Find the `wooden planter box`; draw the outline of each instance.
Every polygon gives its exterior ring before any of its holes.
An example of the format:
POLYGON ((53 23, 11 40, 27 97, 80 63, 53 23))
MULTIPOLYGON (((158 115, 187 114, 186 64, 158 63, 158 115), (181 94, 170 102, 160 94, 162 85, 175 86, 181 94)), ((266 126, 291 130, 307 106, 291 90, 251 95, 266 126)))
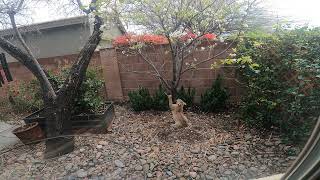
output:
MULTIPOLYGON (((103 113, 99 114, 86 114, 76 115, 71 117, 72 125, 72 132, 76 134, 81 133, 87 132, 94 133, 107 133, 110 126, 115 116, 114 107, 113 102, 106 102, 105 105, 105 109, 103 113)), ((43 109, 40 110, 35 112, 28 116, 23 119, 26 124, 29 124, 34 122, 38 122, 39 125, 44 132, 46 131, 46 124, 45 117, 42 116, 43 109)))

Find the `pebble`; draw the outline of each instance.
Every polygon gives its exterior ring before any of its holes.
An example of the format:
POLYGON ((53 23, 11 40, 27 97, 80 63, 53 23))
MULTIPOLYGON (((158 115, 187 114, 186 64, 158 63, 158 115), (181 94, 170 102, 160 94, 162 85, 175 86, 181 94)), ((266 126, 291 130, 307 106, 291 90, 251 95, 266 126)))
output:
POLYGON ((140 165, 136 165, 138 166, 135 166, 135 170, 140 171, 144 170, 142 169, 144 168, 140 165))
POLYGON ((213 161, 217 159, 217 156, 215 155, 210 155, 208 158, 209 161, 213 161))
POLYGON ((37 151, 36 156, 39 157, 43 156, 43 152, 38 152, 37 151))
POLYGON ((81 169, 76 172, 77 176, 77 177, 82 178, 84 178, 88 176, 88 173, 82 169, 81 169))
POLYGON ((207 180, 214 180, 214 177, 210 175, 207 175, 205 176, 207 180))
MULTIPOLYGON (((232 134, 226 130, 222 132, 219 128, 220 124, 214 127, 218 136, 225 138, 218 142, 209 140, 210 131, 200 135, 209 138, 194 142, 193 139, 188 139, 191 131, 182 129, 165 132, 161 128, 157 128, 159 119, 163 120, 162 125, 171 121, 172 116, 169 111, 164 113, 168 117, 163 119, 161 114, 153 114, 149 112, 133 114, 125 112, 121 121, 115 120, 117 129, 112 133, 105 135, 101 135, 101 138, 107 136, 120 143, 119 144, 115 144, 103 139, 92 138, 76 138, 76 150, 70 154, 55 158, 49 161, 39 158, 44 150, 42 144, 36 145, 29 154, 29 149, 23 149, 8 152, 8 157, 4 157, 5 164, 10 168, 4 167, 1 176, 12 173, 12 166, 17 173, 12 179, 35 179, 39 176, 49 180, 53 173, 51 169, 55 170, 54 175, 59 179, 86 179, 90 180, 107 179, 144 179, 144 177, 158 179, 179 179, 183 180, 190 179, 239 179, 245 179, 261 177, 284 171, 291 163, 295 158, 294 154, 287 155, 286 151, 292 150, 295 146, 288 146, 278 143, 279 139, 271 139, 269 145, 264 138, 258 138, 254 131, 252 133, 246 131, 236 132, 232 134), (133 122, 130 116, 135 116, 140 117, 133 122), (146 134, 152 136, 151 140, 145 137, 146 134), (166 140, 161 140, 160 137, 165 135, 166 140), (173 142, 169 138, 177 138, 173 142), (260 152, 254 152, 255 148, 260 152), (143 120, 149 118, 147 122, 143 120), (181 135, 188 136, 182 138, 181 135), (153 116, 156 116, 156 122, 153 116), (130 121, 126 122, 128 118, 130 121), (121 144, 127 145, 126 147, 121 144)), ((186 112, 192 122, 194 118, 207 115, 202 115, 186 112)), ((192 132, 197 132, 204 133, 201 129, 208 130, 207 127, 202 127, 192 132)), ((203 121, 193 125, 189 129, 202 125, 203 121)), ((212 118, 209 121, 216 121, 218 117, 212 118)), ((4 179, 10 179, 8 175, 4 179)))
POLYGON ((174 174, 170 171, 166 171, 166 173, 168 176, 172 176, 174 174))
POLYGON ((201 150, 200 147, 195 147, 190 150, 192 154, 193 153, 196 154, 200 153, 201 150))
POLYGON ((84 148, 80 148, 80 150, 79 150, 81 153, 86 151, 85 150, 84 148))
POLYGON ((109 143, 106 141, 99 141, 98 144, 101 145, 105 146, 109 143))
POLYGON ((254 172, 258 171, 259 170, 255 167, 251 167, 250 170, 254 172))
POLYGON ((115 160, 114 162, 117 167, 124 168, 125 166, 123 162, 119 160, 115 160))
POLYGON ((72 163, 69 163, 65 165, 65 169, 66 171, 70 171, 72 169, 73 165, 72 163))
POLYGON ((232 154, 230 155, 234 156, 238 156, 240 153, 236 151, 234 151, 230 153, 232 154))
POLYGON ((191 172, 189 173, 192 178, 196 178, 197 176, 197 172, 191 172))
POLYGON ((101 157, 102 153, 100 152, 99 151, 96 155, 96 158, 99 159, 101 157))

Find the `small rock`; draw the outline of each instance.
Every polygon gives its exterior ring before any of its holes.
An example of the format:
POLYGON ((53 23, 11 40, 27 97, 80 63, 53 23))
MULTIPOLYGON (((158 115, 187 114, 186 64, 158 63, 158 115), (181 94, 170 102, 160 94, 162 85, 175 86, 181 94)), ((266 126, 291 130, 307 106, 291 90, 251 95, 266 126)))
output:
POLYGON ((170 171, 166 171, 166 173, 168 176, 172 176, 174 174, 170 171))
POLYGON ((59 158, 58 157, 58 161, 65 161, 67 159, 65 158, 67 157, 63 156, 59 158))
POLYGON ((262 170, 266 170, 268 168, 266 167, 268 166, 264 165, 259 168, 262 170))
POLYGON ((142 171, 143 169, 144 168, 140 165, 136 165, 138 166, 135 166, 135 170, 138 171, 142 171))
POLYGON ((155 164, 154 163, 150 163, 150 166, 149 168, 152 172, 155 167, 155 164))
POLYGON ((214 177, 210 175, 207 175, 205 176, 207 180, 213 180, 214 178, 214 177))
POLYGON ((238 167, 239 170, 242 171, 246 169, 247 168, 243 165, 241 163, 238 167))
POLYGON ((99 151, 96 155, 96 158, 99 159, 101 157, 102 153, 100 152, 99 151))
POLYGON ((224 174, 229 175, 233 174, 232 173, 230 170, 226 170, 224 173, 224 174))
POLYGON ((144 164, 143 167, 143 169, 146 173, 149 169, 149 164, 144 164))
POLYGON ((255 167, 251 167, 250 170, 254 172, 258 171, 259 170, 255 167))
POLYGON ((236 151, 234 151, 230 153, 232 154, 230 155, 234 156, 238 156, 240 153, 236 151))
POLYGON ((87 164, 91 167, 95 166, 96 165, 92 162, 90 162, 87 164))
POLYGON ((143 165, 147 163, 147 161, 143 159, 140 159, 141 164, 143 165))
POLYGON ((97 145, 97 149, 101 149, 102 147, 102 145, 97 145))
POLYGON ((190 150, 192 154, 193 153, 196 154, 200 153, 201 150, 200 147, 195 147, 190 150))
POLYGON ((273 142, 267 141, 265 143, 266 146, 273 146, 275 144, 273 142))
POLYGON ((196 167, 191 168, 196 172, 200 170, 198 169, 200 168, 196 167))
POLYGON ((40 157, 44 154, 41 152, 37 152, 36 155, 38 157, 40 157))
POLYGON ((196 178, 197 176, 197 172, 191 172, 189 173, 192 178, 196 178))
POLYGON ((218 168, 220 172, 221 173, 225 171, 223 170, 225 170, 223 166, 219 166, 218 168))
POLYGON ((65 169, 66 171, 70 171, 72 169, 73 165, 72 163, 69 163, 65 165, 65 169))
POLYGON ((117 167, 124 168, 125 166, 123 162, 119 160, 115 160, 114 162, 117 167))
POLYGON ((81 169, 76 172, 76 173, 79 178, 83 178, 88 176, 88 173, 82 169, 81 169))
POLYGON ((149 178, 153 177, 152 173, 148 173, 147 176, 149 178))
POLYGON ((81 153, 85 151, 85 150, 86 149, 82 148, 79 150, 81 153))
POLYGON ((98 144, 101 145, 106 146, 108 144, 107 141, 99 141, 98 144))
POLYGON ((27 156, 26 152, 25 154, 23 154, 16 160, 21 161, 26 161, 27 156))
POLYGON ((234 145, 233 148, 235 150, 239 150, 239 146, 238 145, 234 145))
POLYGON ((298 157, 293 156, 289 156, 288 159, 290 160, 294 160, 298 157))
POLYGON ((215 155, 210 155, 208 158, 209 161, 213 161, 217 159, 217 156, 215 155))
POLYGON ((145 153, 146 151, 147 153, 151 151, 152 150, 151 147, 146 147, 145 149, 145 153))

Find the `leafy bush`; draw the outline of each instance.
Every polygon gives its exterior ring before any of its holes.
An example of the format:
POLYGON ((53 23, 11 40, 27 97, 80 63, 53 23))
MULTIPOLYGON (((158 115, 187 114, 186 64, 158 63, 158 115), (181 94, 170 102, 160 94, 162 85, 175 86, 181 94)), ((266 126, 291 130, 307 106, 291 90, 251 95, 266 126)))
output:
MULTIPOLYGON (((102 88, 103 88, 104 84, 100 77, 97 69, 87 69, 86 76, 79 91, 79 93, 75 101, 75 105, 74 109, 72 113, 74 114, 87 113, 92 113, 97 111, 103 104, 103 98, 100 93, 102 88)), ((35 79, 27 83, 23 83, 18 86, 18 88, 14 88, 10 89, 10 93, 9 94, 12 98, 12 102, 13 108, 19 112, 30 112, 41 109, 43 107, 43 103, 40 86, 38 81, 35 79)), ((50 75, 50 81, 54 82, 58 89, 63 85, 64 80, 69 72, 69 69, 63 69, 60 75, 54 75, 53 73, 49 73, 50 75)))
POLYGON ((152 109, 160 111, 167 111, 169 108, 168 102, 168 98, 165 92, 165 89, 160 85, 158 89, 155 93, 153 97, 152 98, 153 102, 152 109))
POLYGON ((320 29, 316 28, 315 29, 302 28, 293 30, 278 30, 275 34, 251 33, 246 35, 236 48, 236 55, 235 59, 229 59, 225 60, 224 64, 234 64, 238 65, 238 71, 247 87, 246 94, 242 102, 241 113, 243 120, 251 127, 264 128, 269 129, 273 127, 278 129, 282 132, 284 139, 295 141, 300 140, 308 134, 316 117, 319 116, 320 108, 320 53, 320 29), (307 87, 312 85, 312 89, 307 87))
POLYGON ((9 92, 9 99, 13 108, 14 111, 19 113, 24 112, 31 112, 36 111, 42 108, 43 104, 40 86, 38 81, 34 79, 29 82, 24 82, 20 84, 17 86, 10 87, 9 92))
POLYGON ((182 85, 180 89, 177 93, 177 98, 182 100, 187 104, 186 107, 191 107, 193 105, 194 101, 195 94, 195 90, 194 88, 192 89, 191 90, 190 86, 186 92, 184 88, 182 85))
POLYGON ((202 95, 201 94, 200 106, 201 110, 205 112, 212 112, 219 111, 226 107, 227 100, 229 97, 229 96, 226 89, 222 86, 222 82, 223 80, 221 76, 218 76, 217 78, 210 89, 205 90, 207 91, 202 95))
POLYGON ((128 93, 129 99, 131 106, 132 107, 134 111, 140 111, 149 110, 152 108, 153 102, 152 97, 151 97, 148 89, 141 87, 139 87, 139 89, 135 91, 131 91, 128 93))
POLYGON ((84 81, 80 89, 79 94, 75 100, 75 110, 78 115, 81 112, 94 112, 98 111, 101 106, 102 106, 104 102, 104 98, 99 94, 101 94, 101 90, 104 86, 104 81, 99 78, 97 72, 90 69, 86 72, 86 76, 84 81))

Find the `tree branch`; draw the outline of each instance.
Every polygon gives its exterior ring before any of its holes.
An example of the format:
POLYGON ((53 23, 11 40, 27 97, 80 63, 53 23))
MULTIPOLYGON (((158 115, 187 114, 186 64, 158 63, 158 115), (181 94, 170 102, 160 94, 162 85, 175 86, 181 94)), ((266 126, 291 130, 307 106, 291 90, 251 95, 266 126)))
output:
MULTIPOLYGON (((39 81, 41 85, 42 88, 43 88, 44 94, 48 99, 50 96, 48 96, 49 89, 47 89, 47 86, 42 86, 44 84, 45 84, 44 79, 42 75, 39 70, 39 68, 34 62, 32 58, 32 57, 23 51, 19 48, 12 44, 8 41, 1 37, 0 38, 0 47, 9 54, 21 63, 31 71, 39 81)), ((52 98, 56 97, 54 96, 55 97, 51 97, 52 98)))
POLYGON ((72 67, 69 75, 65 81, 61 89, 59 90, 58 95, 59 102, 63 102, 67 104, 71 102, 74 98, 76 94, 76 89, 78 89, 81 85, 86 73, 86 71, 90 62, 92 56, 101 39, 101 37, 102 31, 98 30, 94 30, 93 34, 91 36, 80 52, 77 59, 79 59, 74 63, 72 67))
POLYGON ((165 85, 168 90, 171 90, 170 86, 164 78, 163 78, 158 70, 153 63, 149 60, 142 54, 140 50, 138 50, 139 55, 140 55, 145 62, 146 62, 152 67, 156 74, 156 77, 158 77, 160 81, 161 82, 165 85))
MULTIPOLYGON (((45 73, 37 60, 28 46, 24 40, 22 36, 17 27, 15 19, 15 12, 13 11, 7 13, 9 15, 12 27, 18 39, 22 45, 22 46, 27 52, 31 61, 28 63, 32 63, 34 66, 33 71, 32 71, 35 76, 37 73, 37 78, 40 82, 42 84, 41 86, 45 97, 49 98, 50 99, 54 99, 56 96, 55 92, 45 73)), ((23 0, 21 1, 20 2, 19 7, 20 9, 24 0, 23 0)))

